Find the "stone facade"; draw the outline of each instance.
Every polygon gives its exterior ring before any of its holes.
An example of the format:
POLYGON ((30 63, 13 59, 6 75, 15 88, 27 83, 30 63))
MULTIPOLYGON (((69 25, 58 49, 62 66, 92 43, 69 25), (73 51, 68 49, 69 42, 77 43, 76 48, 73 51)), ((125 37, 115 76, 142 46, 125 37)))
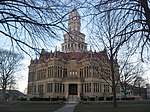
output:
MULTIPOLYGON (((95 98, 104 97, 104 98, 113 96, 112 95, 112 90, 110 86, 106 81, 110 83, 111 85, 111 74, 109 66, 109 59, 108 59, 106 50, 105 50, 98 52, 89 50, 88 52, 87 47, 87 43, 85 43, 85 36, 84 34, 80 32, 81 23, 80 22, 80 16, 77 10, 73 10, 69 17, 68 29, 68 33, 64 35, 64 42, 60 45, 62 46, 62 50, 61 52, 56 50, 53 52, 48 52, 43 49, 40 54, 39 59, 31 60, 31 62, 29 66, 28 89, 28 98, 36 97, 51 98, 63 97, 68 98, 71 96, 75 96, 79 99, 84 98, 89 98, 93 97, 95 98)), ((116 61, 114 61, 116 69, 115 72, 116 80, 119 76, 119 67, 116 61)), ((116 89, 117 91, 117 97, 121 96, 120 95, 120 85, 118 85, 116 89)))

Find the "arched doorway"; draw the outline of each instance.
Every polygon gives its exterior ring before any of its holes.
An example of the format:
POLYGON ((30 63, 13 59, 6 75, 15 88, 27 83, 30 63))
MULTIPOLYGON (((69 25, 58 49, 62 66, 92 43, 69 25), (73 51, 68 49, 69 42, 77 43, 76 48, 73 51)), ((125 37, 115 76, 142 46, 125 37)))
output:
POLYGON ((69 84, 69 95, 77 95, 78 92, 77 91, 78 89, 77 84, 69 84))

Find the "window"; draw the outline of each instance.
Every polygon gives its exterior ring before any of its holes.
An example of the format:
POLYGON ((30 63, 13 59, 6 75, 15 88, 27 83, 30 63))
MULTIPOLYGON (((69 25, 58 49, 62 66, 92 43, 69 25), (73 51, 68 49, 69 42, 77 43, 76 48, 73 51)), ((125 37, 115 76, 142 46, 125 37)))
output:
POLYGON ((59 78, 60 76, 60 67, 58 65, 57 72, 59 78))
POLYGON ((87 65, 86 69, 87 77, 89 77, 89 67, 87 65))
POLYGON ((28 92, 29 94, 32 93, 32 86, 28 86, 28 92))
POLYGON ((71 44, 71 49, 73 49, 73 44, 71 44))
POLYGON ((68 44, 68 49, 70 49, 70 44, 68 44))
POLYGON ((55 92, 59 92, 57 93, 64 92, 65 91, 65 87, 64 84, 60 83, 55 83, 55 92))
POLYGON ((75 49, 77 49, 77 44, 75 44, 75 49))
POLYGON ((48 78, 52 77, 52 67, 48 67, 48 78))
POLYGON ((65 51, 67 49, 67 45, 65 45, 65 51))
POLYGON ((81 49, 83 50, 84 48, 83 44, 81 49))
POLYGON ((63 73, 63 77, 67 77, 67 68, 64 68, 63 73))
POLYGON ((65 92, 65 85, 63 83, 63 90, 61 91, 65 92))
POLYGON ((53 92, 53 83, 48 83, 47 86, 47 92, 53 92))
POLYGON ((62 67, 60 67, 60 77, 62 77, 62 67))
POLYGON ((78 49, 80 49, 80 44, 78 44, 78 49))
POLYGON ((43 85, 38 85, 38 93, 43 93, 43 85))
POLYGON ((104 93, 108 93, 109 91, 109 85, 105 84, 104 85, 104 93))
POLYGON ((84 77, 87 77, 86 68, 85 66, 84 69, 84 77))
POLYGON ((46 78, 46 69, 40 69, 42 70, 38 70, 37 73, 37 80, 42 80, 46 78))
POLYGON ((84 89, 84 84, 82 84, 81 88, 81 92, 84 92, 83 87, 84 89))
POLYGON ((82 78, 82 73, 80 68, 80 78, 82 78))
POLYGON ((64 51, 64 46, 62 46, 62 51, 64 51))
POLYGON ((34 86, 34 93, 36 93, 36 86, 34 86))
POLYGON ((87 83, 87 92, 91 92, 91 83, 87 83))

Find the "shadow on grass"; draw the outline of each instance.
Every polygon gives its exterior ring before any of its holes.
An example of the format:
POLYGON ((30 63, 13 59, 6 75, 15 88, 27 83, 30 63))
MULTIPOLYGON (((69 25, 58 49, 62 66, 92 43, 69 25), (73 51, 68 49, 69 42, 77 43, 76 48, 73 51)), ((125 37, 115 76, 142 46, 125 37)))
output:
POLYGON ((95 102, 81 103, 77 106, 76 107, 74 111, 75 112, 150 112, 150 101, 125 101, 123 102, 119 101, 118 104, 118 108, 113 108, 113 106, 112 102, 95 102))
POLYGON ((55 103, 45 102, 47 103, 41 102, 24 102, 26 103, 17 102, 13 103, 15 102, 8 102, 10 103, 6 102, 8 103, 1 103, 0 106, 0 112, 53 112, 58 109, 64 106, 64 103, 60 103, 58 102, 59 103, 55 103))

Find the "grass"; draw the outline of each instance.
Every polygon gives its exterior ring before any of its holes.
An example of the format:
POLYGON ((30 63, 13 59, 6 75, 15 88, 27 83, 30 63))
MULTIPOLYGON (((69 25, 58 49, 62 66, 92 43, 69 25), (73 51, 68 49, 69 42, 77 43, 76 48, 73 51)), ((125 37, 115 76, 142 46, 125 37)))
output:
POLYGON ((42 102, 23 102, 25 103, 21 102, 11 102, 7 103, 1 103, 0 106, 0 112, 53 112, 58 109, 64 106, 64 104, 62 103, 58 103, 42 102))
POLYGON ((98 102, 96 103, 97 102, 90 103, 92 102, 86 103, 81 103, 77 106, 76 107, 74 111, 75 112, 150 112, 150 101, 125 101, 127 102, 123 101, 125 102, 118 102, 118 108, 113 108, 112 102, 98 102))
MULTIPOLYGON (((74 112, 150 112, 150 101, 118 101, 118 108, 113 108, 112 102, 87 102, 79 103, 75 108, 74 112)), ((6 102, 4 103, 0 102, 0 112, 53 112, 58 109, 64 106, 66 104, 59 102, 26 102, 6 102)))

